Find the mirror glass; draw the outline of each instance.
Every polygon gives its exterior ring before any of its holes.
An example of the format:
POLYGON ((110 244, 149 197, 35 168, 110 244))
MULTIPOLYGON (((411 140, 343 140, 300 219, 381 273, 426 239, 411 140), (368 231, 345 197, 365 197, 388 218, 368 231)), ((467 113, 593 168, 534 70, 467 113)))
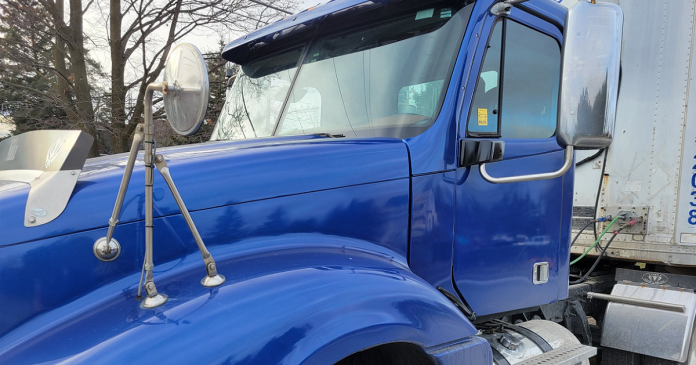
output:
POLYGON ((164 80, 167 84, 167 93, 163 96, 164 104, 169 123, 176 133, 186 136, 195 133, 203 122, 207 108, 209 93, 209 84, 207 68, 204 60, 199 50, 191 44, 185 43, 179 45, 173 49, 169 56, 165 67, 164 80))
POLYGON ((559 144, 563 147, 571 145, 578 149, 589 149, 604 148, 610 144, 613 136, 618 92, 623 16, 621 9, 616 5, 607 3, 593 4, 586 1, 580 1, 568 11, 566 16, 563 43, 563 59, 557 137, 559 144))

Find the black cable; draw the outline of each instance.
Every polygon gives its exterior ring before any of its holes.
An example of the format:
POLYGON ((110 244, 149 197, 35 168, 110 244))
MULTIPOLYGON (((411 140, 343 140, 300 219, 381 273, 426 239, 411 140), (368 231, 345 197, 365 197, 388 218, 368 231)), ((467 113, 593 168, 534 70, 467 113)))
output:
POLYGON ((576 167, 580 166, 595 159, 597 157, 605 150, 603 149, 599 149, 596 153, 583 159, 575 164, 576 167))
MULTIPOLYGON (((596 221, 597 215, 598 205, 602 187, 608 153, 608 147, 603 149, 604 153, 604 157, 601 170, 597 193, 596 195, 596 199, 594 207, 594 217, 596 221)), ((593 226, 593 233, 595 241, 597 241, 598 235, 597 237, 596 223, 593 226)))
POLYGON ((595 223, 595 220, 590 220, 586 225, 581 228, 572 241, 570 247, 572 247, 575 243, 576 241, 585 229, 591 225, 595 223))
POLYGON ((568 284, 572 285, 575 284, 579 284, 585 281, 587 278, 594 270, 597 266, 603 256, 606 252, 612 242, 620 232, 623 228, 623 227, 617 230, 607 243, 589 270, 579 279, 575 281, 572 281, 568 284))

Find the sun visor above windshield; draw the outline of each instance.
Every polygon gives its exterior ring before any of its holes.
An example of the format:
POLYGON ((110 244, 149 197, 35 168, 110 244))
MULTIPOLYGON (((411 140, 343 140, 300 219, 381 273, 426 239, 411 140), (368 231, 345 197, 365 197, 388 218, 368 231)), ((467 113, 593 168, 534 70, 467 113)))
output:
POLYGON ((328 2, 287 17, 236 40, 227 45, 222 52, 222 56, 225 60, 239 64, 243 64, 260 54, 265 54, 279 48, 277 45, 289 46, 294 43, 293 39, 305 41, 323 18, 330 15, 355 15, 381 7, 390 2, 390 0, 373 1, 357 0, 333 0, 328 2))

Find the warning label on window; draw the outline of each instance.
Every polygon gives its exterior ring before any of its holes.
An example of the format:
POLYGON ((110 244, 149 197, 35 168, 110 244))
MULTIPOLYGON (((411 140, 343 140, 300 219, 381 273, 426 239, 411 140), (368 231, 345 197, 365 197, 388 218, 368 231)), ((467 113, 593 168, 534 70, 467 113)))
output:
POLYGON ((483 108, 479 108, 478 111, 478 125, 481 126, 486 126, 488 125, 488 121, 487 119, 488 113, 487 109, 483 108))

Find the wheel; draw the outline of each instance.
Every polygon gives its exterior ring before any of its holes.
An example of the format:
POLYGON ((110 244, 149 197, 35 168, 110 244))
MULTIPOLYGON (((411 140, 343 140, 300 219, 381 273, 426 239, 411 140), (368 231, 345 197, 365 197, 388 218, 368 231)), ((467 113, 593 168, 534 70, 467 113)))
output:
MULTIPOLYGON (((679 363, 672 361, 635 353, 609 348, 604 348, 602 351, 602 365, 678 365, 679 363)), ((691 365, 691 362, 687 363, 691 365)))
POLYGON ((610 348, 602 348, 602 365, 642 365, 642 355, 621 350, 610 348))
POLYGON ((679 364, 678 362, 666 360, 649 356, 643 355, 643 365, 675 365, 679 364))
POLYGON ((393 343, 368 349, 354 354, 338 362, 334 365, 429 365, 433 362, 420 347, 411 344, 393 343))

